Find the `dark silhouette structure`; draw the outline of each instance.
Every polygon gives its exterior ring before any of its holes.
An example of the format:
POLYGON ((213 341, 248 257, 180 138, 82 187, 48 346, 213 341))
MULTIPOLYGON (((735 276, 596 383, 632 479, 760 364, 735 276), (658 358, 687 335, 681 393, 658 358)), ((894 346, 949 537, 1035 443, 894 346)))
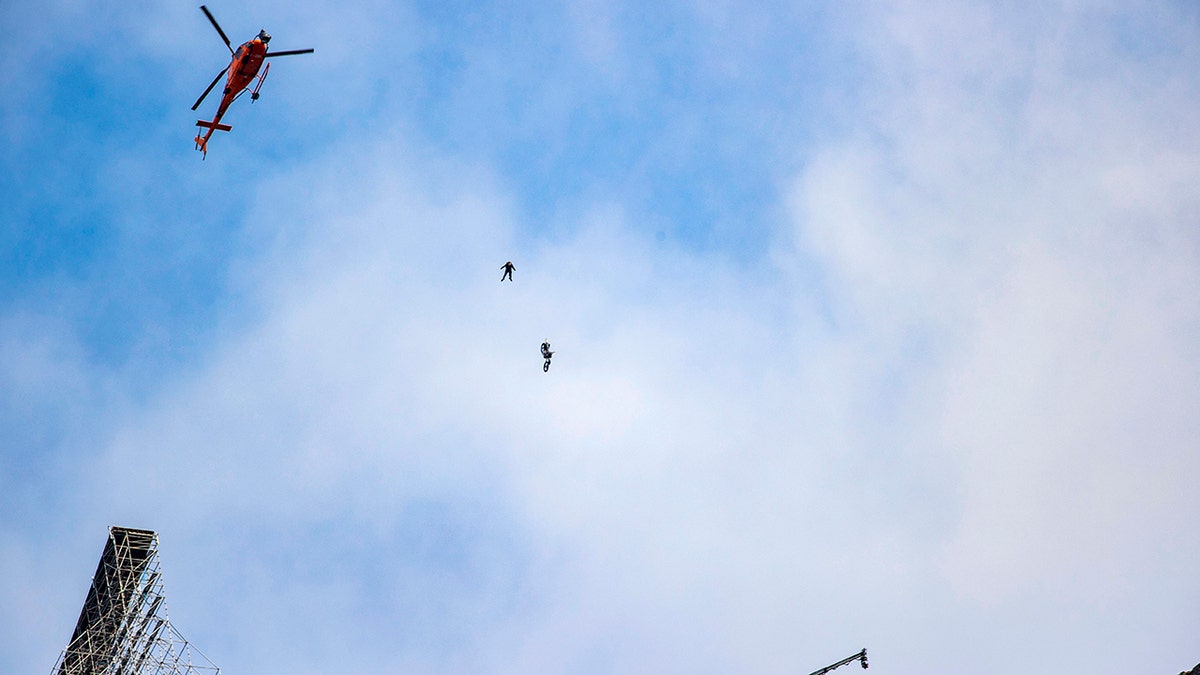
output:
POLYGON ((864 670, 868 668, 867 655, 865 647, 858 653, 852 656, 846 658, 840 661, 813 672, 809 675, 824 675, 840 667, 851 663, 858 660, 864 670))

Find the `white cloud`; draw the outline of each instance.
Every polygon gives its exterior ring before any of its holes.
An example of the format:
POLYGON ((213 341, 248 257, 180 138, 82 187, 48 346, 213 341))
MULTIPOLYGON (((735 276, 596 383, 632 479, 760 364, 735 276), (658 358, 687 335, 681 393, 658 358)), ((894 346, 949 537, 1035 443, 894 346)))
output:
MULTIPOLYGON (((1195 110, 1185 74, 1151 98, 1128 97, 1129 72, 1090 71, 1082 80, 1050 32, 1021 35, 1026 21, 974 3, 952 2, 928 13, 898 4, 863 19, 878 67, 849 135, 825 143, 783 194, 794 230, 780 233, 776 268, 745 270, 651 241, 618 202, 597 204, 551 238, 529 236, 502 179, 391 137, 365 134, 260 187, 231 282, 247 299, 241 316, 229 318, 208 358, 120 422, 96 470, 89 518, 160 529, 173 619, 228 672, 282 669, 291 672, 795 672, 870 647, 876 667, 914 672, 1021 672, 1097 668, 1183 667, 1200 590, 1192 572, 1197 464, 1197 253, 1194 144, 1185 134, 1195 110), (537 344, 549 337, 558 354, 543 374, 537 344), (501 262, 516 262, 516 282, 499 283, 501 262)), ((29 577, 34 553, 5 553, 29 577)), ((1088 59, 1116 59, 1098 40, 1088 59)), ((603 62, 608 37, 598 36, 593 55, 603 62)))
MULTIPOLYGON (((1045 611, 1037 628, 1067 647, 1071 630, 1059 604, 1092 617, 1097 632, 1118 633, 1119 611, 1153 616, 1166 636, 1195 617, 1167 597, 1196 598, 1200 590, 1181 560, 1195 560, 1200 551, 1186 533, 1199 512, 1189 492, 1200 468, 1194 454, 1200 396, 1195 335, 1200 321, 1200 243, 1194 221, 1197 144, 1179 130, 1194 122, 1194 97, 1176 60, 1150 84, 1113 50, 1108 11, 1057 9, 1052 30, 1022 34, 1023 21, 975 3, 954 2, 915 12, 902 5, 881 12, 880 30, 865 37, 880 52, 882 85, 869 108, 875 112, 856 137, 816 157, 797 184, 792 199, 801 250, 823 264, 835 315, 888 366, 900 367, 913 340, 929 348, 904 375, 925 419, 909 419, 894 429, 913 462, 926 452, 949 464, 957 523, 947 530, 938 566, 959 610, 982 618, 1045 611)), ((1001 657, 1025 669, 1045 655, 1037 647, 1001 657)), ((1111 664, 1132 656, 1118 645, 1088 646, 1111 664)))
MULTIPOLYGON (((685 663, 761 663, 782 669, 801 655, 758 654, 764 644, 789 644, 798 623, 811 623, 791 607, 808 554, 795 538, 805 533, 840 550, 862 533, 839 533, 850 500, 833 487, 839 451, 814 406, 840 407, 804 390, 776 361, 795 363, 791 345, 770 324, 774 292, 763 294, 719 264, 678 255, 629 232, 618 213, 601 208, 575 236, 550 244, 515 244, 507 208, 485 178, 458 183, 462 168, 426 166, 433 178, 419 180, 391 167, 407 151, 385 144, 325 177, 311 202, 297 202, 298 183, 313 184, 309 169, 267 188, 251 221, 280 223, 277 254, 244 269, 263 314, 244 331, 234 331, 204 366, 123 428, 101 473, 107 513, 137 514, 153 503, 152 518, 164 532, 194 532, 221 524, 246 523, 250 531, 319 527, 329 519, 385 542, 415 502, 471 503, 477 490, 503 500, 510 521, 494 526, 525 533, 510 580, 526 589, 527 620, 514 627, 496 616, 468 638, 482 650, 468 668, 507 672, 513 660, 555 670, 610 657, 623 669, 685 663), (730 644, 721 640, 728 613, 754 622, 730 644), (543 375, 536 345, 547 336, 558 350, 550 373, 543 375), (516 283, 499 284, 499 263, 510 257, 517 262, 516 283), (545 652, 544 636, 568 647, 545 652), (136 493, 122 487, 128 476, 138 476, 136 493), (786 576, 789 594, 772 590, 786 576)), ((352 594, 319 621, 352 625, 371 588, 330 582, 279 582, 272 596, 259 590, 246 602, 293 605, 293 594, 352 594)), ((237 645, 241 665, 258 663, 289 638, 283 634, 237 645)), ((255 567, 279 545, 266 544, 262 552, 239 547, 239 560, 223 562, 222 574, 255 567)), ((834 582, 841 569, 821 564, 810 572, 834 582)), ((443 635, 454 616, 433 618, 443 635)), ((308 655, 319 663, 334 656, 320 649, 308 655)), ((866 527, 866 512, 849 518, 866 527)))

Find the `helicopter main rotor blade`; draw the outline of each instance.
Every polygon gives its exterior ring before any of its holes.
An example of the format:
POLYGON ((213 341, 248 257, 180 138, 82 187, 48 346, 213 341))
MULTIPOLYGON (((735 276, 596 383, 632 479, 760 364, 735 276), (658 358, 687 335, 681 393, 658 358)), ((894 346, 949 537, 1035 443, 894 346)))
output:
POLYGON ((221 70, 199 98, 197 100, 191 109, 195 111, 205 98, 211 91, 226 72, 230 66, 227 66, 221 70))
POLYGON ((314 49, 310 48, 308 49, 273 52, 269 52, 264 55, 264 57, 272 57, 296 55, 313 53, 314 49))
POLYGON ((200 8, 209 20, 220 36, 232 54, 233 52, 230 41, 206 6, 202 5, 200 8))

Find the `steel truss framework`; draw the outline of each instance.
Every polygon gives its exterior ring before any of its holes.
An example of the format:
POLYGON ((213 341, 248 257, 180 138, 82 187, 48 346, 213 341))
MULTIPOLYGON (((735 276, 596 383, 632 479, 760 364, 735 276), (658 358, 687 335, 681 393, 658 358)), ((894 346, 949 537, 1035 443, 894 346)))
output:
POLYGON ((168 619, 157 552, 158 538, 154 531, 115 527, 110 527, 108 539, 72 637, 52 671, 53 675, 219 675, 220 670, 182 637, 168 619))

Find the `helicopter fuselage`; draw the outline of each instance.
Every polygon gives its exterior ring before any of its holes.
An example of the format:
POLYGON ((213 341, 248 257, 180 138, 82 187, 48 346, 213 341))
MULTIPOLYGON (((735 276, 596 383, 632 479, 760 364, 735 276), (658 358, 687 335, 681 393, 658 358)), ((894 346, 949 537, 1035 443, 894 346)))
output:
MULTIPOLYGON (((234 102, 242 92, 249 88, 266 58, 266 43, 256 37, 252 40, 241 44, 233 53, 233 60, 229 65, 229 75, 226 79, 226 87, 216 114, 209 123, 197 123, 197 125, 206 127, 209 131, 203 138, 197 136, 196 146, 204 150, 213 132, 218 130, 228 131, 228 125, 221 125, 221 119, 229 108, 229 104, 234 102)), ((254 91, 254 97, 258 98, 258 91, 254 91)), ((265 71, 262 77, 267 77, 265 71)))

